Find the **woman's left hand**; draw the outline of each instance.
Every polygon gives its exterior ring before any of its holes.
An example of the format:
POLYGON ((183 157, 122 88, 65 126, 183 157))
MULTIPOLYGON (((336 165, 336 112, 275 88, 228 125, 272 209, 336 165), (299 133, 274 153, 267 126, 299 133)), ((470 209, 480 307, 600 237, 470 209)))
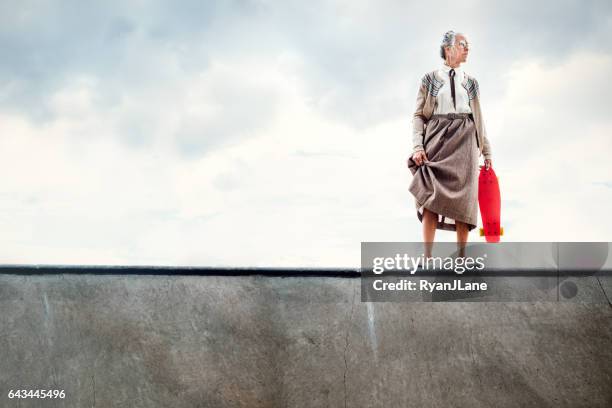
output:
POLYGON ((485 169, 488 170, 491 168, 492 164, 492 163, 491 159, 485 159, 484 161, 485 169))

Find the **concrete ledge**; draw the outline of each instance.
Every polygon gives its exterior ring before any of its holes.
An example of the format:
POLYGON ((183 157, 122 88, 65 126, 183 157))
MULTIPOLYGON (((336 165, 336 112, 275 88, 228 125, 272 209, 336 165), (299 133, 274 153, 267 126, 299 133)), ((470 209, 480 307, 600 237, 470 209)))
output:
POLYGON ((606 304, 546 303, 361 303, 359 280, 330 277, 203 276, 130 275, 104 276, 70 274, 36 275, 0 274, 0 383, 2 407, 356 407, 547 407, 607 407, 612 406, 612 309, 606 304), (8 389, 65 389, 65 400, 8 400, 8 389))
POLYGON ((0 274, 23 275, 68 274, 119 275, 142 275, 221 276, 249 276, 253 275, 270 276, 310 276, 333 277, 361 277, 360 269, 350 268, 292 268, 250 267, 206 267, 176 266, 158 266, 136 265, 132 266, 118 265, 53 265, 49 264, 33 265, 6 265, 0 265, 0 274))

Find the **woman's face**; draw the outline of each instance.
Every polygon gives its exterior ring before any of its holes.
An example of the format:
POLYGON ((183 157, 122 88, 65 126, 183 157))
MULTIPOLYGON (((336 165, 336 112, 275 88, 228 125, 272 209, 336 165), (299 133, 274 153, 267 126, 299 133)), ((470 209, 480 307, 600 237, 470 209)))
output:
POLYGON ((469 44, 466 37, 464 35, 458 34, 455 39, 455 43, 453 47, 448 47, 446 55, 448 63, 454 64, 466 62, 469 51, 469 44))

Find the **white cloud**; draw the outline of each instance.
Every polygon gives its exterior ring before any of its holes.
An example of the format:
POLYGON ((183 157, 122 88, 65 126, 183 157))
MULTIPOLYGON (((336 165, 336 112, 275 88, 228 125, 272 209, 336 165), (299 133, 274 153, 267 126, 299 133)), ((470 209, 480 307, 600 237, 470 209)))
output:
MULTIPOLYGON (((484 7, 476 14, 458 2, 434 24, 421 17, 426 7, 397 2, 335 2, 311 3, 258 2, 239 7, 196 7, 192 16, 185 7, 166 17, 163 2, 135 14, 129 6, 109 5, 89 27, 61 9, 48 21, 34 9, 19 14, 20 26, 5 24, 0 38, 15 58, 0 71, 0 171, 5 175, 2 187, 2 259, 9 263, 41 263, 296 266, 359 266, 360 241, 419 241, 422 233, 408 187, 411 176, 404 163, 410 151, 411 117, 418 78, 437 63, 436 38, 461 16, 476 47, 467 69, 480 79, 486 121, 503 190, 507 240, 607 240, 611 224, 602 216, 610 200, 610 130, 607 74, 611 67, 610 52, 595 49, 600 45, 585 31, 582 50, 538 47, 538 56, 521 37, 500 49, 494 39, 517 34, 511 23, 484 7), (490 25, 492 15, 500 25, 490 25)), ((437 239, 454 241, 454 234, 439 231, 437 239)), ((600 21, 589 12, 581 11, 584 22, 600 21)))
POLYGON ((489 131, 494 150, 497 172, 500 176, 504 199, 521 205, 508 208, 505 214, 512 226, 506 229, 508 239, 527 241, 593 241, 609 239, 610 224, 604 212, 612 200, 612 190, 595 183, 608 181, 612 170, 612 164, 608 157, 612 149, 610 134, 612 123, 606 112, 609 107, 609 95, 612 88, 605 80, 606 75, 612 68, 612 56, 589 53, 577 53, 560 65, 547 66, 537 61, 526 61, 516 64, 507 74, 507 96, 496 105, 489 119, 489 131))

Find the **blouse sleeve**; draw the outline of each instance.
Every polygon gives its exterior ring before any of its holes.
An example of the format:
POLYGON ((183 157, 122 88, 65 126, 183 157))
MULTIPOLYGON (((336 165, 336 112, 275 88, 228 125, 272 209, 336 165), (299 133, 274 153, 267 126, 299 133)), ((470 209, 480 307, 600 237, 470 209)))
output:
POLYGON ((425 126, 427 120, 423 114, 423 108, 424 108, 427 95, 427 89, 425 85, 425 81, 422 79, 419 84, 419 89, 417 95, 416 103, 416 107, 415 111, 413 115, 413 152, 421 151, 424 150, 423 143, 424 134, 425 126))
POLYGON ((488 139, 483 117, 482 112, 480 101, 480 92, 478 83, 476 79, 474 79, 475 85, 475 90, 478 103, 478 108, 480 116, 481 127, 483 135, 483 143, 482 154, 485 159, 492 159, 492 151, 490 143, 488 139))

